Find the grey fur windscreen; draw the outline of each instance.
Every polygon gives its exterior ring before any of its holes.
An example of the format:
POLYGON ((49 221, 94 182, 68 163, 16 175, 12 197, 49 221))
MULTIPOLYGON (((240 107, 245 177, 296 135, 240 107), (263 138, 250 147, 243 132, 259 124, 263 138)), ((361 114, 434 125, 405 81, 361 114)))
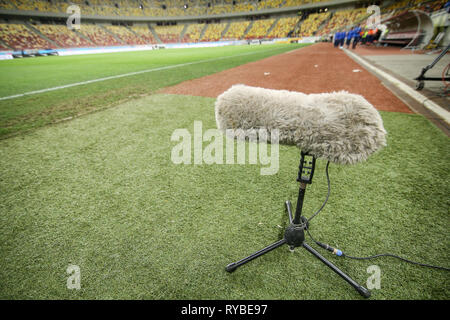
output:
POLYGON ((318 158, 323 158, 339 164, 352 164, 366 160, 370 155, 386 145, 386 134, 380 114, 368 101, 361 96, 343 91, 339 92, 315 94, 306 94, 284 90, 274 90, 242 85, 234 85, 218 97, 215 106, 215 112, 217 127, 224 132, 228 129, 240 130, 245 136, 247 132, 257 129, 266 129, 269 134, 273 129, 278 129, 279 137, 279 143, 297 146, 302 150, 318 158))

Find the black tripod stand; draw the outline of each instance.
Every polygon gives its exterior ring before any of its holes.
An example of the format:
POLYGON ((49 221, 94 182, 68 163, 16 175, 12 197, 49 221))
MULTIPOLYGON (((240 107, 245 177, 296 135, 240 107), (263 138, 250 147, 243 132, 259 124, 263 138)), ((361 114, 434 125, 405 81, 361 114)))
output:
POLYGON ((226 266, 226 271, 231 273, 241 266, 252 260, 273 250, 285 244, 289 245, 291 250, 301 246, 325 264, 345 280, 359 292, 364 297, 369 298, 371 294, 366 288, 360 285, 321 255, 314 249, 304 242, 305 238, 304 229, 305 231, 309 227, 307 219, 301 215, 304 198, 307 184, 311 184, 314 172, 315 164, 316 159, 303 152, 302 151, 297 181, 300 182, 300 185, 295 215, 293 218, 291 204, 289 200, 285 202, 286 207, 289 217, 290 225, 285 229, 284 238, 253 254, 241 260, 232 263, 226 266))

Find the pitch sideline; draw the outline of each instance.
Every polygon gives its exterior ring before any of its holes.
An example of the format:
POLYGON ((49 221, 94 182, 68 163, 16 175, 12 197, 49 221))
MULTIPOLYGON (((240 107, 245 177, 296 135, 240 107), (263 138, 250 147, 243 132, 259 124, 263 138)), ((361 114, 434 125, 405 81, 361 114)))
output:
MULTIPOLYGON (((8 100, 30 95, 42 93, 64 89, 83 85, 93 83, 105 81, 119 78, 137 75, 147 73, 158 71, 171 69, 181 67, 215 61, 232 58, 260 53, 264 53, 277 50, 279 48, 273 49, 255 52, 249 52, 231 56, 222 57, 207 59, 185 63, 161 67, 133 72, 111 76, 69 84, 55 87, 32 91, 14 95, 2 97, 0 97, 0 101, 8 100)), ((299 49, 295 49, 294 51, 299 49)))

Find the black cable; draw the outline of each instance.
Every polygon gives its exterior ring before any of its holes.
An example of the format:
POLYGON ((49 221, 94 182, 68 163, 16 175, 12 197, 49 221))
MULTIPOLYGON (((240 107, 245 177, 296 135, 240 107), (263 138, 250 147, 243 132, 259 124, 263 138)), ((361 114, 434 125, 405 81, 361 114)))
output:
POLYGON ((327 195, 325 200, 322 205, 311 217, 307 219, 307 222, 311 221, 317 214, 321 212, 321 211, 325 206, 328 200, 330 195, 331 187, 330 181, 329 174, 328 170, 330 161, 328 161, 326 167, 326 174, 328 189, 327 195))
POLYGON ((345 257, 350 259, 361 260, 366 260, 373 259, 381 257, 391 257, 399 259, 405 262, 425 267, 433 268, 443 270, 450 271, 450 268, 445 267, 426 264, 413 261, 407 259, 393 254, 388 253, 378 254, 372 256, 362 257, 356 257, 348 255, 341 251, 328 245, 315 240, 310 233, 311 232, 307 229, 306 231, 310 237, 316 244, 322 248, 332 252, 332 253, 337 255, 338 256, 345 257))
POLYGON ((385 256, 390 257, 396 258, 408 263, 409 263, 425 267, 433 268, 443 270, 450 271, 450 268, 422 263, 417 262, 413 261, 407 259, 393 254, 387 253, 383 254, 379 254, 371 256, 365 257, 355 257, 347 255, 343 256, 351 259, 362 260, 367 260, 385 256))
MULTIPOLYGON (((450 271, 450 268, 422 263, 417 262, 389 253, 378 254, 370 256, 364 257, 356 257, 345 254, 342 251, 332 247, 327 244, 322 243, 314 239, 311 234, 308 227, 306 231, 312 241, 316 243, 320 247, 324 249, 329 251, 338 256, 345 257, 350 259, 359 260, 366 260, 373 259, 381 257, 389 257, 396 258, 405 262, 417 265, 441 270, 450 271)), ((330 194, 331 187, 329 175, 328 170, 329 162, 328 160, 326 168, 326 174, 328 186, 328 193, 326 198, 324 202, 317 212, 314 213, 308 220, 308 222, 313 218, 323 209, 327 202, 330 194)))

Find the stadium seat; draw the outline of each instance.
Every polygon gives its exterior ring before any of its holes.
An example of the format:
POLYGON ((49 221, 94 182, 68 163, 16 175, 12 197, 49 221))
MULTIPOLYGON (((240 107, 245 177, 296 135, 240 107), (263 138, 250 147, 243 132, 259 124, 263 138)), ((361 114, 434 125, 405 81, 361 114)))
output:
POLYGON ((9 1, 5 0, 0 0, 0 8, 11 9, 15 9, 26 10, 48 12, 66 12, 68 6, 72 4, 78 5, 83 15, 114 16, 150 16, 159 17, 213 15, 244 12, 250 12, 304 4, 318 1, 294 0, 185 0, 183 1, 171 0, 81 0, 59 1, 55 0, 51 1, 47 0, 16 0, 16 6, 9 1))
POLYGON ((38 49, 55 48, 55 46, 22 24, 10 24, 0 23, 0 39, 7 45, 15 50, 30 49, 38 49))
MULTIPOLYGON (((181 1, 175 0, 72 0, 18 0, 14 1, 0 0, 0 8, 14 10, 14 9, 56 13, 66 12, 67 7, 73 3, 79 6, 83 15, 102 16, 130 16, 141 17, 146 16, 157 17, 194 16, 228 14, 234 13, 260 11, 285 7, 291 7, 320 2, 320 0, 185 0, 181 1)), ((403 9, 438 10, 447 2, 444 0, 433 1, 411 0, 394 1, 392 4, 383 9, 383 12, 401 10, 403 9)))
POLYGON ((156 44, 157 42, 150 30, 148 26, 149 25, 143 24, 141 25, 136 25, 130 26, 130 29, 138 36, 147 44, 156 44))
POLYGON ((246 39, 260 39, 265 37, 269 29, 273 24, 275 20, 276 19, 268 19, 266 20, 258 20, 254 21, 252 26, 248 33, 245 36, 246 39))
POLYGON ((92 43, 86 40, 73 31, 69 30, 65 25, 38 25, 34 27, 37 29, 48 38, 53 41, 60 45, 60 47, 66 48, 81 47, 88 47, 93 45, 92 43))
POLYGON ((322 1, 324 0, 286 0, 284 6, 287 7, 298 6, 322 1))
POLYGON ((80 32, 91 40, 95 45, 102 46, 117 46, 124 45, 125 43, 117 39, 100 26, 87 24, 83 24, 80 32))
POLYGON ((16 10, 17 8, 12 1, 6 0, 0 0, 0 9, 11 10, 16 10))
POLYGON ((175 43, 180 41, 181 33, 184 27, 184 25, 171 25, 167 26, 154 26, 153 28, 162 42, 165 43, 175 43))
POLYGON ((264 1, 259 1, 257 6, 257 10, 261 10, 268 9, 278 8, 283 6, 284 0, 262 0, 264 1))
POLYGON ((250 21, 244 21, 240 22, 234 22, 230 23, 230 25, 226 33, 223 38, 223 40, 238 40, 242 39, 246 30, 250 24, 250 21))
POLYGON ((200 39, 201 33, 205 25, 206 24, 190 24, 187 28, 185 32, 181 41, 184 42, 198 42, 200 39))
MULTIPOLYGON (((80 7, 82 15, 109 17, 104 23, 95 25, 83 20, 81 31, 76 32, 70 31, 61 24, 45 22, 36 24, 36 30, 21 23, 2 23, 3 50, 6 46, 17 48, 70 47, 136 45, 154 44, 158 42, 148 25, 144 22, 133 26, 111 25, 111 20, 115 24, 123 23, 120 17, 132 16, 136 17, 213 16, 220 14, 229 14, 296 6, 319 2, 319 0, 151 0, 22 0, 14 1, 0 0, 0 8, 6 10, 22 10, 64 14, 69 5, 75 4, 80 7)), ((307 37, 314 35, 321 36, 330 34, 339 29, 360 23, 367 15, 366 8, 350 9, 337 9, 333 14, 329 11, 310 13, 304 10, 298 15, 277 17, 272 15, 267 19, 245 21, 245 17, 233 16, 234 21, 221 17, 215 21, 196 19, 186 24, 162 26, 154 26, 154 30, 163 43, 210 41, 243 39, 245 34, 245 39, 280 38, 291 36, 307 37), (246 32, 251 23, 251 29, 246 32)), ((441 9, 446 2, 445 0, 428 1, 414 0, 394 1, 382 9, 382 17, 413 9, 432 11, 441 9)))
POLYGON ((215 24, 209 24, 201 40, 204 41, 219 41, 223 32, 227 25, 227 23, 219 23, 215 24))
POLYGON ((48 1, 42 0, 15 0, 14 3, 17 8, 17 9, 22 10, 32 11, 47 12, 59 13, 61 12, 59 4, 55 3, 49 3, 48 1))
POLYGON ((280 18, 275 26, 269 33, 267 36, 269 38, 279 38, 288 37, 289 33, 293 31, 299 21, 299 17, 288 17, 284 18, 280 18))
POLYGON ((301 23, 299 32, 299 36, 303 37, 307 37, 311 36, 316 32, 320 25, 326 21, 330 16, 330 12, 326 12, 322 13, 317 13, 311 14, 301 23))
POLYGON ((347 26, 351 27, 353 25, 361 21, 361 19, 368 15, 365 8, 361 8, 359 9, 343 10, 335 12, 331 19, 327 22, 325 26, 316 34, 319 35, 326 35, 331 33, 339 29, 341 29, 347 26))
POLYGON ((125 43, 131 45, 141 45, 150 44, 144 39, 143 39, 128 29, 124 26, 106 26, 106 29, 113 33, 125 43))

